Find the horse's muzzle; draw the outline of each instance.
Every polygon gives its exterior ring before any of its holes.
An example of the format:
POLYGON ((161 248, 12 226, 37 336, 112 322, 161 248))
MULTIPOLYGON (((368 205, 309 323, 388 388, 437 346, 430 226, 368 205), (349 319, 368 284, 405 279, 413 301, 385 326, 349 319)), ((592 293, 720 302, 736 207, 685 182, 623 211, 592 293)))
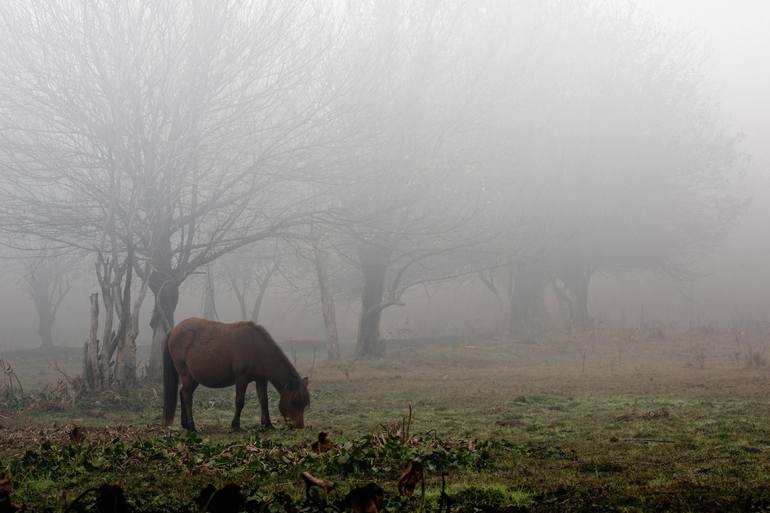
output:
POLYGON ((293 419, 288 417, 284 417, 284 419, 287 424, 290 428, 295 428, 299 429, 304 428, 304 420, 303 418, 297 419, 293 419))

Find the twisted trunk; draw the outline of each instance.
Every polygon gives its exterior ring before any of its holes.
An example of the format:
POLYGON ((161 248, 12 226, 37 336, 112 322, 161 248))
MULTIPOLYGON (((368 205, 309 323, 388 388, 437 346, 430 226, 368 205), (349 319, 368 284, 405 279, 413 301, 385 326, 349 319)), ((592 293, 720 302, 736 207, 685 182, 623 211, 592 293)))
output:
POLYGON ((262 278, 258 283, 258 288, 257 295, 253 303, 250 318, 252 322, 256 323, 258 322, 265 295, 271 279, 277 268, 277 264, 273 263, 262 278))
POLYGON ((380 324, 382 312, 384 308, 383 299, 385 283, 389 260, 388 252, 381 247, 373 244, 362 244, 359 249, 359 259, 364 281, 363 285, 359 326, 356 349, 357 355, 381 355, 384 351, 384 344, 380 337, 380 324))
POLYGON ((526 336, 539 331, 544 327, 546 315, 544 295, 545 274, 541 265, 537 263, 520 263, 513 266, 513 287, 511 292, 510 333, 515 336, 526 336))
POLYGON ((53 326, 59 306, 69 290, 69 286, 64 271, 43 264, 36 267, 31 273, 28 279, 29 290, 37 316, 37 331, 42 349, 50 349, 54 347, 53 332, 53 326))
POLYGON ((90 327, 89 334, 84 347, 84 373, 83 371, 84 386, 89 390, 95 390, 99 388, 101 381, 98 358, 99 345, 98 336, 98 323, 99 309, 98 294, 94 293, 90 295, 90 327))
POLYGON ((150 287, 155 297, 155 301, 150 324, 153 332, 150 358, 147 373, 148 380, 154 382, 160 382, 162 377, 163 351, 163 344, 168 333, 174 326, 174 315, 179 299, 179 285, 173 280, 158 282, 156 276, 154 281, 152 275, 156 274, 153 270, 150 280, 150 287))
POLYGON ((54 347, 52 329, 54 318, 48 309, 43 309, 37 308, 38 318, 38 325, 37 332, 39 336, 41 344, 41 348, 46 349, 50 349, 54 347))
POLYGON ((212 266, 210 263, 206 268, 205 280, 203 296, 203 313, 202 311, 203 318, 210 320, 217 320, 219 319, 216 307, 216 301, 215 286, 212 271, 212 266))
POLYGON ((591 323, 589 308, 589 298, 590 284, 593 272, 587 268, 580 266, 563 273, 562 280, 569 290, 574 299, 573 318, 573 324, 580 329, 586 329, 590 327, 591 323))
POLYGON ((325 337, 328 359, 331 360, 338 360, 340 356, 339 350, 335 308, 334 299, 330 289, 328 276, 327 257, 325 251, 317 246, 314 246, 314 262, 318 281, 322 313, 325 331, 325 337))
POLYGON ((158 225, 154 239, 157 241, 151 253, 150 264, 151 270, 148 279, 148 285, 154 296, 154 305, 150 323, 152 331, 152 341, 150 357, 146 376, 149 382, 160 382, 163 375, 163 346, 167 335, 174 326, 174 315, 179 299, 179 289, 181 282, 174 270, 170 231, 168 227, 170 220, 164 224, 158 225))
POLYGON ((126 317, 127 326, 123 335, 119 341, 115 360, 114 379, 114 384, 119 388, 129 388, 137 384, 136 352, 136 340, 140 332, 139 325, 139 318, 142 305, 146 296, 147 286, 147 280, 143 279, 138 293, 129 313, 126 317))

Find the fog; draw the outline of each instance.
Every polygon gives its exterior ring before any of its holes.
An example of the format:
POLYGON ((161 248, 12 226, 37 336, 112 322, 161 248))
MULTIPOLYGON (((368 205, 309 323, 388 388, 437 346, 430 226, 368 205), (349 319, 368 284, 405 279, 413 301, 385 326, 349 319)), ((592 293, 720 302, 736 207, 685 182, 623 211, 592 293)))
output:
POLYGON ((741 317, 770 321, 770 147, 769 4, 760 1, 520 2, 237 2, 218 7, 191 2, 68 2, 5 1, 0 8, 0 242, 3 246, 0 303, 0 351, 41 346, 31 278, 49 268, 45 294, 54 304, 65 291, 52 325, 52 344, 81 347, 89 336, 89 294, 99 293, 102 319, 112 311, 114 328, 131 340, 131 313, 136 311, 136 344, 157 346, 173 321, 204 315, 226 321, 254 318, 281 340, 338 340, 362 354, 380 354, 389 339, 443 336, 502 337, 648 321, 681 326, 726 325, 741 317), (121 304, 104 305, 105 289, 121 304), (53 288, 54 274, 66 279, 53 288))

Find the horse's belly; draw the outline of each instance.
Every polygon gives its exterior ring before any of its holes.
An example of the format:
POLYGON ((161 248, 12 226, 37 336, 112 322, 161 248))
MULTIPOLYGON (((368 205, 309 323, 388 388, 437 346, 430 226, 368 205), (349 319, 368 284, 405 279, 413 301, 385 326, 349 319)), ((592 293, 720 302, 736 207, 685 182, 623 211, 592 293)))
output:
POLYGON ((235 384, 235 377, 230 362, 222 360, 211 354, 198 358, 188 359, 187 366, 190 373, 194 380, 200 384, 207 387, 216 388, 231 386, 235 384))

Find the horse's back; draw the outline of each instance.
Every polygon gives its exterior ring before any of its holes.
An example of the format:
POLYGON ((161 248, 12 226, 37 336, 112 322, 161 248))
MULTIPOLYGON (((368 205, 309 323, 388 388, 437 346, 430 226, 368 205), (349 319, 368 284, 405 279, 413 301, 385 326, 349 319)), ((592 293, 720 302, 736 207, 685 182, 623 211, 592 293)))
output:
POLYGON ((244 372, 244 351, 249 345, 250 331, 248 322, 224 323, 197 318, 183 320, 173 328, 169 338, 168 349, 177 368, 181 375, 188 374, 194 379, 205 386, 214 387, 231 386, 238 375, 244 372))
POLYGON ((169 342, 170 347, 189 344, 224 347, 229 345, 247 343, 249 325, 254 326, 253 323, 247 322, 224 323, 200 318, 188 318, 177 324, 173 329, 170 335, 169 342))

